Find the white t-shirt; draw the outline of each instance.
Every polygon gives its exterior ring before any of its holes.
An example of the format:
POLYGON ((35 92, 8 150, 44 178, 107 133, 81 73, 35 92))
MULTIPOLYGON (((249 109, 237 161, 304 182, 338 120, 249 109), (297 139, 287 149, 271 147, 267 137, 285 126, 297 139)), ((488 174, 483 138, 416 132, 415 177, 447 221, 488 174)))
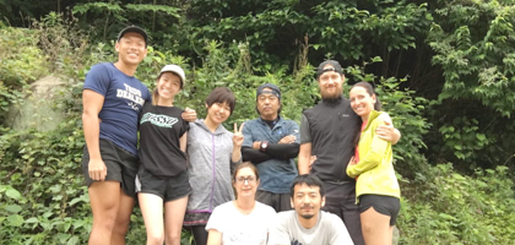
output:
POLYGON ((293 210, 277 213, 277 224, 271 228, 269 245, 281 245, 285 244, 306 245, 352 245, 354 244, 344 224, 340 218, 334 214, 322 211, 319 214, 319 219, 317 223, 314 227, 307 229, 301 226, 298 220, 297 213, 293 210))
POLYGON ((267 241, 269 229, 273 226, 276 215, 275 210, 269 206, 256 201, 255 207, 251 213, 246 215, 241 213, 234 205, 232 201, 230 201, 216 207, 210 217, 206 226, 206 230, 214 229, 222 233, 222 245, 265 245, 267 241))

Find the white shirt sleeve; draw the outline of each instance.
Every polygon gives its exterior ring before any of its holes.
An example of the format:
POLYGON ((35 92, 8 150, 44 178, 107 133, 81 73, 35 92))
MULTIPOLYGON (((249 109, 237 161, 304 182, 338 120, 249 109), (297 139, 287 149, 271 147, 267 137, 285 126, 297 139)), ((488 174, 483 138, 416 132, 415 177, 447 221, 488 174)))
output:
POLYGON ((289 220, 287 215, 284 213, 277 213, 276 217, 275 215, 274 225, 272 225, 269 237, 269 241, 268 245, 287 245, 291 244, 289 234, 287 229, 289 220))
POLYGON ((221 209, 220 206, 217 206, 213 211, 206 225, 206 226, 205 230, 209 232, 210 229, 213 229, 218 231, 221 233, 223 233, 224 227, 225 225, 223 217, 223 210, 219 210, 221 209))
POLYGON ((330 222, 334 224, 330 227, 332 228, 331 233, 332 233, 331 237, 330 242, 331 245, 354 245, 354 244, 346 227, 342 220, 337 216, 335 215, 330 215, 329 217, 333 220, 330 222))

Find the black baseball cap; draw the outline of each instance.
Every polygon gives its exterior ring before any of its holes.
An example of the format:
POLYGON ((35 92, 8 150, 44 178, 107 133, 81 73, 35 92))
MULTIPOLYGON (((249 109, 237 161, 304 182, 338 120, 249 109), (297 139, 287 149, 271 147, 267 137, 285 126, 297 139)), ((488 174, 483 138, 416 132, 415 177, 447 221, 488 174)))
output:
POLYGON ((119 33, 117 41, 121 41, 120 40, 126 33, 130 33, 133 32, 142 35, 145 41, 145 45, 147 45, 148 37, 147 33, 141 28, 137 26, 133 25, 132 25, 125 28, 119 33))
POLYGON ((266 83, 258 87, 257 91, 256 100, 259 95, 264 93, 271 94, 275 95, 280 101, 281 97, 281 93, 279 89, 276 85, 270 83, 266 83), (268 88, 273 91, 264 91, 262 90, 266 88, 268 88))
POLYGON ((332 60, 326 60, 319 65, 317 69, 317 79, 324 73, 328 71, 334 71, 343 75, 343 70, 341 66, 338 61, 332 60), (329 65, 333 67, 323 68, 329 65))

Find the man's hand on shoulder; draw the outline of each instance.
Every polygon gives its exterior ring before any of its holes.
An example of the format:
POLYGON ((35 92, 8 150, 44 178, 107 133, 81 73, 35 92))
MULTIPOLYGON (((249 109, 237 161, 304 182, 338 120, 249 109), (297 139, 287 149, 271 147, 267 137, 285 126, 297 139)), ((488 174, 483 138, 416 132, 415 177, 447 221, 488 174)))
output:
POLYGON ((376 133, 378 137, 393 144, 395 144, 399 141, 400 137, 400 133, 397 129, 393 127, 392 123, 389 121, 384 121, 384 124, 379 125, 376 129, 376 133))

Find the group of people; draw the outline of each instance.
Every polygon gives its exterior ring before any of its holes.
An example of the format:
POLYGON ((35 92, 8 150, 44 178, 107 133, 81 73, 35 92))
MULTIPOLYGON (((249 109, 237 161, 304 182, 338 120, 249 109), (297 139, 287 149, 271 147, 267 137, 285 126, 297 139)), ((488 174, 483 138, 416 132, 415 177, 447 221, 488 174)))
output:
POLYGON ((259 117, 239 125, 235 124, 233 133, 226 129, 223 124, 235 110, 236 99, 232 91, 223 87, 215 88, 204 101, 207 113, 205 119, 197 119, 196 111, 188 108, 184 109, 174 106, 174 98, 187 82, 184 70, 176 65, 166 65, 159 73, 153 93, 134 76, 139 63, 146 57, 148 36, 144 30, 136 26, 129 26, 119 33, 115 47, 119 59, 114 63, 100 63, 92 67, 86 77, 83 90, 83 127, 86 142, 82 162, 93 215, 93 225, 88 244, 125 244, 125 237, 136 198, 141 209, 147 233, 147 244, 179 244, 183 226, 190 230, 197 245, 211 244, 391 244, 394 224, 400 208, 400 192, 392 162, 392 147, 400 138, 400 132, 394 128, 387 113, 380 111, 380 103, 371 84, 361 81, 351 88, 348 99, 343 96, 342 84, 346 81, 342 68, 336 60, 322 62, 317 69, 317 80, 323 100, 314 107, 303 112, 300 128, 296 122, 281 117, 281 91, 277 85, 267 83, 259 87, 256 94, 256 107, 259 117), (298 156, 298 166, 293 161, 298 156))

